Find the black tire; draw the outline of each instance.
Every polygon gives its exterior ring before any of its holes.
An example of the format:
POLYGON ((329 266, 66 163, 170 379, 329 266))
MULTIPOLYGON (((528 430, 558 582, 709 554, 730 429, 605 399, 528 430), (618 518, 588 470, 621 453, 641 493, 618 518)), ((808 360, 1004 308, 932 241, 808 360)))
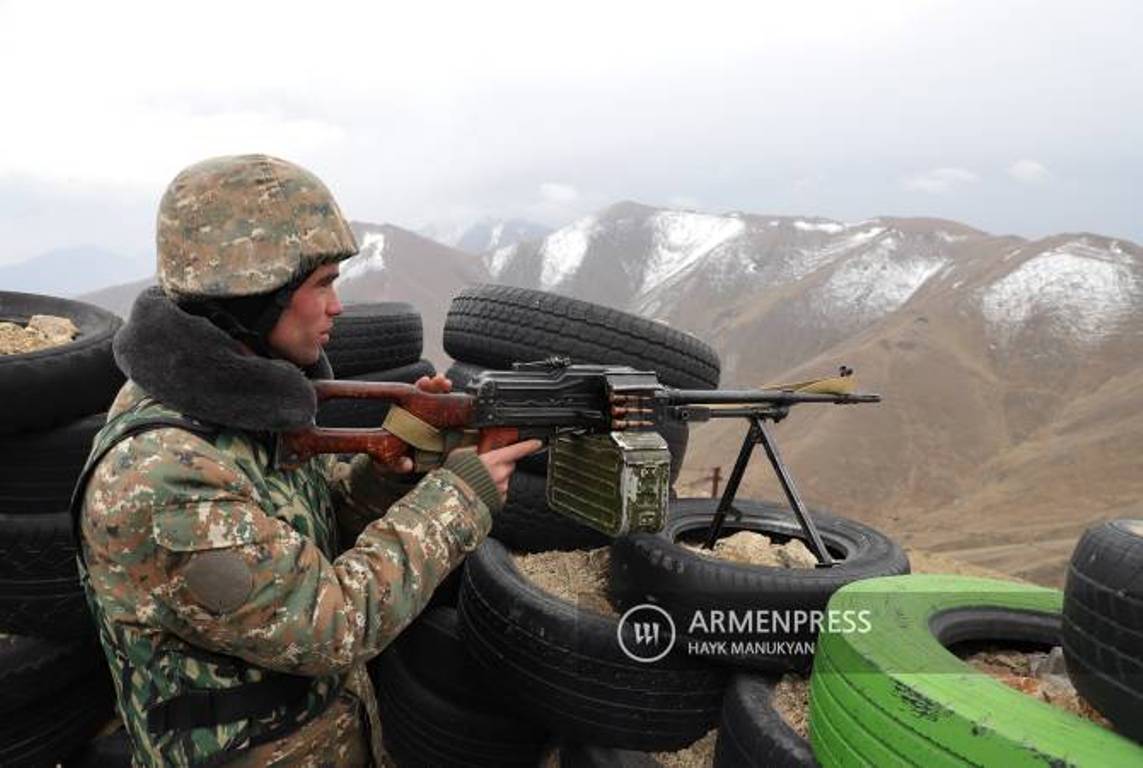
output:
POLYGON ((1079 693, 1124 734, 1143 743, 1143 629, 1143 520, 1116 520, 1091 527, 1082 536, 1071 559, 1066 583, 1063 610, 1063 647, 1069 675, 1079 693))
POLYGON ((461 635, 459 615, 456 608, 439 607, 426 610, 399 636, 394 645, 411 675, 437 695, 452 702, 480 708, 493 707, 503 709, 504 705, 496 690, 483 684, 478 666, 469 652, 461 635))
POLYGON ((662 768, 662 764, 647 753, 629 750, 623 750, 592 745, 572 744, 561 744, 559 748, 559 768, 662 768))
MULTIPOLYGON (((323 427, 380 427, 389 409, 389 403, 381 400, 344 398, 325 401, 319 405, 316 416, 316 423, 323 427)), ((374 382, 389 381, 413 383, 423 376, 435 376, 435 367, 427 360, 420 361, 397 368, 372 372, 343 378, 354 381, 370 381, 374 382)))
MULTIPOLYGON (((825 544, 838 563, 830 568, 796 569, 749 565, 713 559, 686 549, 678 542, 705 535, 718 504, 718 499, 680 499, 672 502, 664 530, 657 534, 636 534, 614 540, 611 549, 610 589, 613 600, 623 609, 649 602, 662 606, 671 614, 677 626, 691 627, 695 612, 736 611, 743 615, 756 611, 823 611, 831 595, 840 587, 862 578, 909 573, 909 563, 901 547, 869 526, 819 511, 810 512, 825 544)), ((695 640, 762 640, 801 644, 782 653, 719 653, 713 658, 743 667, 767 671, 804 670, 812 663, 812 653, 804 652, 817 634, 808 622, 796 631, 769 633, 766 637, 707 634, 695 640)), ((803 534, 792 512, 785 505, 739 499, 734 505, 744 514, 740 519, 728 519, 724 534, 746 529, 781 538, 802 538, 803 534)))
POLYGON ((50 698, 79 679, 89 676, 104 665, 103 652, 96 642, 66 644, 35 638, 11 635, 0 635, 0 713, 13 712, 35 702, 50 698))
POLYGON ((411 304, 396 302, 347 304, 342 314, 335 318, 329 342, 324 349, 337 378, 348 378, 373 371, 392 369, 415 363, 421 358, 423 345, 423 327, 420 313, 411 304))
POLYGON ((108 408, 125 379, 115 363, 111 349, 112 338, 122 324, 122 320, 110 312, 83 302, 42 295, 0 291, 0 320, 25 325, 32 315, 45 314, 70 318, 80 332, 75 341, 57 347, 21 354, 0 356, 0 434, 47 429, 108 408))
POLYGON ((491 708, 467 706, 438 695, 414 676, 397 649, 389 648, 377 659, 375 682, 381 714, 385 749, 400 768, 495 768, 515 766, 533 768, 539 761, 547 743, 547 733, 524 722, 518 718, 491 708))
POLYGON ((80 750, 78 754, 64 763, 64 768, 132 768, 132 747, 129 736, 125 728, 120 727, 110 733, 97 737, 80 750))
POLYGON ((71 517, 67 511, 44 515, 0 515, 0 632, 84 642, 95 635, 95 630, 78 577, 75 542, 72 537, 71 517))
POLYGON ((501 510, 494 515, 491 535, 515 551, 528 553, 557 550, 562 551, 599 548, 610 544, 610 538, 598 531, 551 510, 546 501, 546 478, 517 469, 511 477, 507 499, 501 510))
POLYGON ((809 742, 794 731, 773 706, 773 695, 777 679, 758 675, 739 674, 734 677, 725 695, 713 762, 714 768, 819 768, 809 742))
MULTIPOLYGON (((704 735, 716 721, 728 675, 721 669, 687 657, 677 648, 653 664, 637 662, 623 653, 618 642, 618 620, 584 610, 551 595, 525 580, 510 560, 507 548, 490 538, 466 562, 460 601, 461 626, 471 653, 481 665, 490 684, 502 686, 527 716, 534 718, 567 741, 645 751, 680 749, 704 735)), ((628 623, 622 635, 628 648, 638 647, 628 623)))
POLYGON ((661 383, 680 388, 717 388, 721 363, 712 347, 690 335, 651 320, 579 300, 540 291, 493 285, 483 285, 465 289, 452 300, 444 328, 444 348, 452 358, 493 368, 510 369, 513 363, 532 361, 555 355, 570 357, 574 362, 625 365, 657 372, 661 383))
POLYGON ((47 431, 27 433, 16 436, 0 436, 0 514, 38 514, 60 512, 68 509, 72 492, 90 451, 96 434, 104 425, 107 413, 97 413, 47 431))
POLYGON ((114 713, 114 694, 109 676, 105 670, 70 688, 67 693, 26 708, 17 714, 12 714, 0 721, 0 764, 8 768, 42 768, 55 765, 71 756, 101 728, 110 721, 114 713))

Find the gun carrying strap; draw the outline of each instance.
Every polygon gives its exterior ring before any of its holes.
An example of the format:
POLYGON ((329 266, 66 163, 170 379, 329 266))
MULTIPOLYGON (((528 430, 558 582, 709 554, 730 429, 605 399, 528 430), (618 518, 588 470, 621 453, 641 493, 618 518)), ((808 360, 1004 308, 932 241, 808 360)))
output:
POLYGON ((769 385, 761 389, 813 394, 823 394, 840 395, 851 394, 854 390, 854 376, 836 376, 788 383, 769 385))
POLYGON ((478 443, 478 432, 474 430, 440 429, 397 405, 391 405, 381 427, 413 448, 415 471, 421 472, 441 466, 446 456, 457 448, 473 446, 478 443))
MULTIPOLYGON (((810 394, 845 395, 851 394, 854 389, 854 376, 837 376, 831 377, 787 383, 767 385, 758 389, 764 390, 810 394)), ((710 404, 703 407, 716 410, 727 410, 741 408, 738 404, 727 403, 725 404, 710 404)))

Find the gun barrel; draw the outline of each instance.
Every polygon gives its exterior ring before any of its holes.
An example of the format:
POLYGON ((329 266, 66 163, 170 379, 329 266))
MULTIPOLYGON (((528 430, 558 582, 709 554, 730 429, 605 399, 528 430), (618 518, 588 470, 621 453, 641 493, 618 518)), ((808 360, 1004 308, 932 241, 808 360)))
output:
POLYGON ((776 390, 698 390, 664 389, 660 395, 667 405, 738 404, 772 404, 779 405, 801 403, 873 403, 881 401, 881 395, 870 393, 838 394, 814 393, 804 393, 776 390))

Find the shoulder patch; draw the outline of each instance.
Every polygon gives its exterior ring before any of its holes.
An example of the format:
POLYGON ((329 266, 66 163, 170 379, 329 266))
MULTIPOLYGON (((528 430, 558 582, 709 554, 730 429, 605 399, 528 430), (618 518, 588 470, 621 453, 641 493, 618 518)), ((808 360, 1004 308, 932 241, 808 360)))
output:
POLYGON ((253 588, 253 575, 249 566, 238 552, 229 549, 208 551, 192 554, 183 572, 188 593, 197 603, 216 614, 234 611, 246 602, 253 588))

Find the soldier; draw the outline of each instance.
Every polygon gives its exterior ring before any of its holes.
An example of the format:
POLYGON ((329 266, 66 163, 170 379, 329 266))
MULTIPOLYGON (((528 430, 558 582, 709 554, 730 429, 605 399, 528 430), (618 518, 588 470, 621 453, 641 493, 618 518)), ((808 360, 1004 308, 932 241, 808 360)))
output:
MULTIPOLYGON (((349 463, 321 455, 294 472, 275 468, 272 453, 274 433, 312 424, 316 399, 308 379, 332 375, 321 349, 341 308, 333 285, 341 261, 358 252, 353 236, 332 196, 315 175, 284 161, 262 155, 210 159, 180 172, 161 199, 157 228, 159 287, 143 292, 114 344, 115 359, 129 377, 110 410, 74 496, 81 537, 81 576, 115 683, 119 707, 139 766, 354 766, 380 762, 380 733, 375 696, 363 666, 417 616, 438 584, 488 533, 517 459, 541 447, 533 440, 482 454, 459 450, 413 485, 410 459, 385 469, 363 454, 349 463)), ((429 392, 449 391, 441 376, 416 383, 429 392)))

